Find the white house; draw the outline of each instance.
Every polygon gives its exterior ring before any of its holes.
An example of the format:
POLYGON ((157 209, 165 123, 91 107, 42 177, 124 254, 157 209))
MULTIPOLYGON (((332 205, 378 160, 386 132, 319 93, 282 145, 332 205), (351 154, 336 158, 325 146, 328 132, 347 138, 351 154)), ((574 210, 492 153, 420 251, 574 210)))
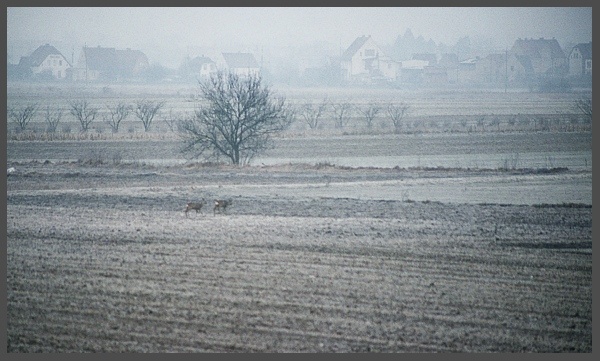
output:
POLYGON ((254 76, 259 75, 260 71, 260 67, 258 63, 254 57, 251 53, 222 53, 222 55, 226 69, 231 72, 240 76, 254 76))
POLYGON ((581 43, 576 45, 571 51, 569 55, 569 75, 577 78, 585 76, 592 77, 592 42, 587 43, 581 43))
POLYGON ((210 78, 211 75, 217 72, 217 65, 213 60, 206 56, 202 55, 187 60, 187 76, 192 76, 198 79, 205 79, 210 78))
POLYGON ((360 80, 367 81, 375 79, 395 80, 398 77, 399 63, 386 55, 370 36, 361 36, 356 39, 346 50, 342 55, 340 63, 342 78, 347 81, 353 81, 360 80))
POLYGON ((67 75, 67 69, 71 69, 71 65, 67 60, 55 47, 48 44, 46 44, 39 47, 28 57, 22 57, 19 65, 22 66, 29 67, 34 75, 37 74, 47 74, 57 79, 65 79, 67 75))

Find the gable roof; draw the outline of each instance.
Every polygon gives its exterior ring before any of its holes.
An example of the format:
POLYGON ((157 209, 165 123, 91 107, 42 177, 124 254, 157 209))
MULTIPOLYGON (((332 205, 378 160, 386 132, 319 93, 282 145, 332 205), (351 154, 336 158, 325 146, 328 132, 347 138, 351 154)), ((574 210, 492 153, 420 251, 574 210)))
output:
POLYGON ((221 53, 226 63, 229 68, 260 68, 256 60, 252 54, 248 53, 221 53))
POLYGON ((517 55, 525 55, 531 58, 542 58, 544 53, 549 53, 552 58, 565 58, 565 55, 558 42, 556 39, 548 39, 541 38, 537 39, 520 39, 516 40, 511 51, 517 55))
POLYGON ((148 60, 145 54, 141 51, 128 49, 124 50, 117 50, 114 48, 106 48, 98 46, 99 47, 84 47, 83 50, 87 69, 92 70, 109 73, 115 73, 122 72, 125 74, 129 74, 135 70, 136 65, 140 62, 148 64, 148 60))
POLYGON ((361 36, 355 39, 354 41, 346 50, 342 55, 341 59, 343 60, 347 60, 351 59, 354 54, 372 37, 370 35, 368 36, 361 36))
POLYGON ((146 56, 142 51, 136 50, 127 49, 125 50, 116 50, 117 61, 119 62, 119 66, 124 69, 128 71, 133 71, 137 64, 141 62, 147 65, 148 64, 148 60, 146 56))
POLYGON ((577 48, 581 54, 583 59, 592 59, 592 42, 588 42, 590 43, 583 43, 577 44, 573 49, 577 48))
POLYGON ((534 71, 534 69, 531 60, 528 56, 518 55, 514 56, 521 65, 527 74, 528 73, 533 73, 534 71))
POLYGON ((85 47, 83 48, 85 59, 87 69, 91 70, 104 71, 112 71, 116 67, 117 61, 116 48, 104 48, 99 46, 97 47, 85 47))
POLYGON ((27 62, 27 65, 32 67, 36 66, 40 66, 43 62, 48 56, 53 54, 62 56, 65 60, 70 65, 66 59, 55 47, 48 44, 46 44, 39 47, 28 57, 23 57, 20 62, 27 62))
POLYGON ((214 63, 214 61, 208 57, 204 56, 198 56, 188 61, 188 65, 191 67, 196 67, 200 68, 203 64, 207 64, 214 63))

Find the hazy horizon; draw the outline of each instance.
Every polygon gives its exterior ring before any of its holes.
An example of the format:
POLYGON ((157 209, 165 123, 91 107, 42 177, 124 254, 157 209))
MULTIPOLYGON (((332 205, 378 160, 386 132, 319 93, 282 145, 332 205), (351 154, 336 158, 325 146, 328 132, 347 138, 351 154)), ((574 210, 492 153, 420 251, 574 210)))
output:
POLYGON ((592 41, 592 8, 561 7, 521 8, 480 7, 420 8, 401 7, 333 8, 238 8, 234 7, 184 8, 132 8, 122 7, 114 8, 8 7, 7 12, 7 62, 18 63, 21 56, 29 56, 38 46, 48 43, 55 46, 68 59, 76 62, 81 49, 84 45, 136 49, 145 52, 151 61, 169 67, 177 67, 185 55, 211 48, 225 51, 245 51, 256 52, 259 48, 271 53, 283 48, 303 47, 318 44, 324 44, 344 50, 360 35, 370 35, 380 45, 390 45, 409 28, 414 36, 451 46, 461 38, 468 37, 473 41, 488 45, 490 49, 509 49, 517 38, 556 38, 562 46, 592 41))

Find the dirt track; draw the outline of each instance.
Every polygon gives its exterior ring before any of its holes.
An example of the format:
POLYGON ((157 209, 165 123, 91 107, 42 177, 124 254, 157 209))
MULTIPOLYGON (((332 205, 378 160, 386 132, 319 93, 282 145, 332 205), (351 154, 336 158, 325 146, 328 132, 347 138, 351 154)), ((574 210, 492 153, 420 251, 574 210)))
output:
MULTIPOLYGON (((7 180, 7 252, 8 352, 206 352, 522 352, 592 352, 592 207, 579 205, 542 206, 447 203, 262 194, 246 191, 242 194, 232 185, 243 184, 267 187, 274 184, 323 182, 323 170, 186 169, 136 167, 21 164, 19 174, 7 180), (190 213, 187 219, 182 210, 189 199, 232 197, 234 206, 224 215, 213 215, 210 203, 202 214, 190 213)), ((391 173, 372 170, 328 171, 327 176, 337 182, 389 179, 391 173)))

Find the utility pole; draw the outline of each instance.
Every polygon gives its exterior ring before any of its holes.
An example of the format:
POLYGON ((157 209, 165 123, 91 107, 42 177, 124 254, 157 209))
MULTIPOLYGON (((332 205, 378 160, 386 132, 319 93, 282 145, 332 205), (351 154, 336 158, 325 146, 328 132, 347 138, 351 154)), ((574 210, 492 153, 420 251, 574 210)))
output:
POLYGON ((507 92, 508 74, 508 62, 507 64, 508 58, 508 51, 506 47, 505 52, 505 88, 504 92, 506 93, 507 92))

